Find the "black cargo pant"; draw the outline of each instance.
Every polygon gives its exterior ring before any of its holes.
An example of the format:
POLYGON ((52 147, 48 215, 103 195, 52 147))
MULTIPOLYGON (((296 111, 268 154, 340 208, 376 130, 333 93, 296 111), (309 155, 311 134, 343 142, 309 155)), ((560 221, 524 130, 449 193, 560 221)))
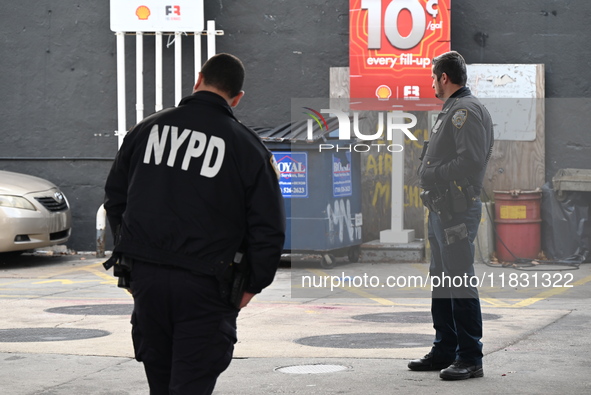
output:
POLYGON ((478 199, 466 212, 454 215, 451 221, 443 223, 437 213, 429 212, 428 234, 431 250, 430 273, 434 282, 440 286, 433 288, 431 309, 434 327, 436 334, 432 349, 435 359, 442 361, 460 360, 471 364, 480 365, 482 361, 482 318, 479 297, 475 282, 470 279, 474 276, 474 247, 473 242, 476 236, 481 217, 482 203, 478 199), (464 238, 456 239, 449 245, 450 240, 446 236, 446 229, 465 225, 466 234, 464 238))
POLYGON ((197 275, 186 270, 166 265, 157 265, 134 260, 131 278, 131 287, 134 299, 134 308, 132 316, 132 336, 136 359, 143 362, 150 389, 150 395, 185 395, 212 394, 217 378, 230 364, 236 339, 236 319, 239 311, 221 298, 219 284, 215 277, 197 275))

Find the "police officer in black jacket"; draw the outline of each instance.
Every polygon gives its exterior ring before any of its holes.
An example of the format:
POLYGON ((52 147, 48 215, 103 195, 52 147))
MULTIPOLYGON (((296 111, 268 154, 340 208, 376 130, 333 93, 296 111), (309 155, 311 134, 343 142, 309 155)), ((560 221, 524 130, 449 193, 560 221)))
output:
POLYGON ((410 361, 408 368, 419 371, 440 370, 440 377, 449 381, 483 376, 482 361, 482 319, 478 292, 471 278, 474 274, 474 242, 481 217, 481 202, 479 197, 487 164, 493 144, 493 126, 491 118, 485 107, 474 97, 466 86, 467 75, 465 61, 459 53, 451 51, 433 59, 432 69, 433 87, 438 98, 446 101, 430 133, 428 145, 423 155, 419 173, 423 199, 429 210, 428 236, 431 248, 430 273, 433 287, 431 312, 436 333, 431 352, 421 359, 410 361))
POLYGON ((157 112, 137 124, 126 136, 107 179, 105 207, 116 241, 114 255, 125 268, 131 267, 129 288, 133 296, 132 335, 136 359, 143 362, 151 394, 211 394, 217 378, 229 365, 236 340, 236 320, 239 309, 247 304, 252 297, 272 282, 279 262, 284 240, 285 217, 275 164, 272 156, 255 133, 243 125, 234 117, 232 109, 243 96, 244 67, 239 59, 229 54, 217 54, 204 64, 192 94, 181 101, 178 106, 157 112), (250 267, 250 274, 235 306, 229 300, 231 275, 238 252, 243 253, 243 261, 250 267))

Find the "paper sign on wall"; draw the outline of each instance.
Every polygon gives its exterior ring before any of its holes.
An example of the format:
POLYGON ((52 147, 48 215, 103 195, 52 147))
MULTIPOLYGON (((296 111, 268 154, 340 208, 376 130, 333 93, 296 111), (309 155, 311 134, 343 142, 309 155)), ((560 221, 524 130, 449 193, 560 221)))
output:
POLYGON ((450 50, 450 0, 350 0, 350 88, 351 106, 359 109, 376 110, 397 110, 404 109, 405 101, 435 98, 431 86, 431 59, 450 50), (355 106, 356 98, 363 98, 362 103, 355 106))

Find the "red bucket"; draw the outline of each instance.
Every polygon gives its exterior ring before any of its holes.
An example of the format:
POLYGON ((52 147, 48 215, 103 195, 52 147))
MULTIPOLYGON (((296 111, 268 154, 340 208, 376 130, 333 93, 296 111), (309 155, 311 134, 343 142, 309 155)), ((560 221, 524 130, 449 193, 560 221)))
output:
POLYGON ((496 246, 496 255, 499 261, 514 262, 516 258, 536 259, 541 251, 541 191, 494 191, 495 203, 495 224, 497 233, 496 246), (507 249, 513 252, 513 256, 507 249))

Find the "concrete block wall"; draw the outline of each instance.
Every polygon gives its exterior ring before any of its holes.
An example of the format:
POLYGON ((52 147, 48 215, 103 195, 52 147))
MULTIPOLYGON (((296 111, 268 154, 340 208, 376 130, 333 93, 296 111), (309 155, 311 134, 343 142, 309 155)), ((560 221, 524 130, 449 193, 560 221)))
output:
MULTIPOLYGON (((85 2, 74 0, 43 2, 8 2, 0 15, 0 33, 3 39, 0 60, 0 116, 2 122, 0 149, 0 169, 25 172, 47 178, 59 185, 70 199, 74 213, 74 232, 69 245, 74 250, 91 251, 95 248, 94 217, 102 198, 102 186, 117 148, 116 130, 116 62, 115 37, 109 28, 109 1, 85 2)), ((452 1, 452 48, 461 52, 469 63, 544 63, 546 71, 546 176, 547 181, 561 168, 591 168, 591 133, 586 129, 591 122, 591 80, 585 77, 591 58, 587 18, 591 10, 591 3, 585 0, 499 1, 476 0, 468 2, 452 1)), ((247 125, 272 126, 290 120, 290 98, 329 97, 329 67, 348 67, 348 0, 261 1, 218 0, 205 2, 205 18, 214 20, 225 35, 218 37, 218 52, 230 52, 240 57, 247 66, 246 95, 236 113, 247 125)), ((135 80, 132 72, 135 66, 134 37, 127 37, 128 93, 128 127, 135 121, 135 80)), ((164 106, 175 105, 172 86, 174 47, 164 49, 164 83, 171 88, 164 94, 164 106)), ((187 59, 183 64, 184 94, 189 94, 193 83, 192 40, 186 40, 182 47, 187 59)), ((153 63, 146 60, 145 115, 153 112, 153 63)), ((153 38, 146 37, 144 51, 147 59, 153 55, 153 38)))

